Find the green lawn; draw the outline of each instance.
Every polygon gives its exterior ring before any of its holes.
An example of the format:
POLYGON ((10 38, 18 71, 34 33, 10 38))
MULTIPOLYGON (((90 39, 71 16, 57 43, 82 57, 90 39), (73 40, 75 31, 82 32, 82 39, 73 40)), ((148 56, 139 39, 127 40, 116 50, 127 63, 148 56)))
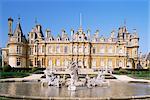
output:
POLYGON ((114 70, 114 74, 121 75, 128 75, 130 77, 138 79, 146 79, 150 80, 150 70, 144 71, 130 71, 123 69, 115 71, 114 70))
POLYGON ((0 72, 0 77, 1 79, 6 78, 21 78, 27 76, 31 75, 29 74, 31 73, 19 72, 0 72))
POLYGON ((140 72, 137 72, 129 74, 127 75, 133 78, 140 79, 146 79, 150 80, 150 71, 144 72, 138 71, 140 72))

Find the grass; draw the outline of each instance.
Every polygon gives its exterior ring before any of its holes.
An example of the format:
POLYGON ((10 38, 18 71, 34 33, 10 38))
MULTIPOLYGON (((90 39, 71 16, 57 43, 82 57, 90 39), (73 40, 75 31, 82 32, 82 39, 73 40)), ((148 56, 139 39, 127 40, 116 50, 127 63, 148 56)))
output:
POLYGON ((1 79, 4 78, 2 79, 7 78, 21 78, 27 76, 31 75, 29 74, 31 73, 19 72, 0 72, 0 77, 1 79))
POLYGON ((134 72, 130 74, 127 75, 133 78, 140 79, 146 79, 150 80, 150 71, 140 71, 138 72, 134 72))
MULTIPOLYGON (((0 100, 10 100, 10 98, 4 97, 0 97, 0 100)), ((13 100, 12 98, 11 100, 13 100)))
POLYGON ((150 80, 150 70, 144 71, 131 71, 123 69, 115 71, 114 70, 114 74, 121 75, 128 75, 130 77, 137 79, 146 79, 150 80))

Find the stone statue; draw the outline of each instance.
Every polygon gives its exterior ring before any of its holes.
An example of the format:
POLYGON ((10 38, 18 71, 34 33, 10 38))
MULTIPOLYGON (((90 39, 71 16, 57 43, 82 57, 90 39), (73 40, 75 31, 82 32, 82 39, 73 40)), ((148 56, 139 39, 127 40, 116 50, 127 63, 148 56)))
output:
POLYGON ((114 38, 115 32, 115 31, 114 29, 111 33, 111 38, 114 38))
POLYGON ((78 67, 76 63, 75 62, 71 62, 69 67, 71 79, 70 78, 70 83, 68 87, 68 90, 76 90, 76 85, 75 84, 78 80, 78 67))

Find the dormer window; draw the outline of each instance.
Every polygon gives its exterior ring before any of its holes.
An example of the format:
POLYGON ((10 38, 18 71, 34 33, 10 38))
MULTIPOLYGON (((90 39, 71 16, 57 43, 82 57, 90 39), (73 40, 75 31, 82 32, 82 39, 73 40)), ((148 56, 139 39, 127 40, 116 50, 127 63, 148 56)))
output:
POLYGON ((31 35, 31 38, 33 38, 33 32, 31 35))
POLYGON ((64 40, 68 41, 70 39, 67 38, 64 40))
POLYGON ((58 36, 57 41, 60 41, 60 38, 58 36))

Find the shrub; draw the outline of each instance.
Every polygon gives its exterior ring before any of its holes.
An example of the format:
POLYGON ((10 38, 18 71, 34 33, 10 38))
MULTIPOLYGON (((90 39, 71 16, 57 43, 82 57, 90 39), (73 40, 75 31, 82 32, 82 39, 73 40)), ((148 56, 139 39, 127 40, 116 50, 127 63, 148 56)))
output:
POLYGON ((33 67, 32 70, 32 72, 34 72, 40 69, 41 68, 35 67, 33 67))
POLYGON ((3 71, 6 72, 7 72, 11 71, 11 66, 9 65, 5 66, 3 66, 3 71))
POLYGON ((128 71, 125 69, 121 69, 123 68, 119 69, 119 74, 128 74, 128 71))

